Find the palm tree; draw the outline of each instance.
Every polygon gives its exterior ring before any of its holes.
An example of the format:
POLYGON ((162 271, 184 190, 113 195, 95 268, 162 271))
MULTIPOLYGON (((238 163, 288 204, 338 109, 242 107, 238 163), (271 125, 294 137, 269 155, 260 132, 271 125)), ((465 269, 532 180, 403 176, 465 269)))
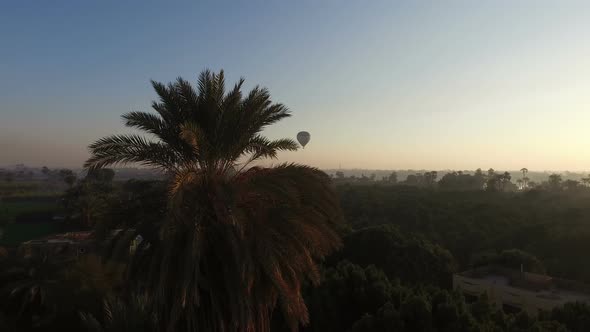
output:
POLYGON ((140 267, 149 276, 149 295, 153 297, 159 321, 169 330, 210 331, 268 331, 272 312, 277 305, 293 332, 310 319, 301 294, 301 283, 306 279, 317 285, 320 278, 316 262, 335 250, 341 244, 337 229, 342 219, 340 207, 326 174, 314 168, 295 164, 283 164, 268 168, 250 165, 263 158, 276 158, 279 151, 294 151, 299 146, 291 139, 270 140, 260 133, 265 128, 291 115, 283 104, 272 103, 269 92, 263 88, 256 87, 243 97, 241 90, 243 78, 226 93, 223 70, 218 74, 205 71, 200 74, 197 89, 181 78, 167 85, 151 82, 160 100, 151 104, 156 113, 133 112, 122 115, 126 125, 152 135, 151 139, 137 134, 117 135, 103 138, 90 145, 91 156, 85 165, 90 170, 121 163, 136 163, 162 169, 170 178, 167 219, 161 225, 158 239, 149 248, 154 254, 150 268, 140 267))

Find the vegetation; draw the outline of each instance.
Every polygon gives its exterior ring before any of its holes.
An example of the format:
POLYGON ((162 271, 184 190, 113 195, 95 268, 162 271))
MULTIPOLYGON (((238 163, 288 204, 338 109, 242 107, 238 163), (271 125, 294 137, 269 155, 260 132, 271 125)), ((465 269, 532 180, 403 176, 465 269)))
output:
POLYGON ((525 167, 517 176, 493 170, 442 174, 433 170, 407 175, 404 181, 396 171, 379 178, 375 173, 347 178, 339 170, 332 178, 317 169, 295 164, 282 164, 267 168, 253 165, 262 158, 275 158, 280 151, 298 149, 290 139, 271 140, 262 135, 263 129, 291 115, 284 105, 273 103, 267 90, 257 87, 242 95, 243 79, 226 92, 223 73, 202 72, 196 88, 181 78, 167 85, 151 82, 160 100, 152 104, 155 113, 133 112, 122 115, 126 125, 143 133, 110 136, 93 143, 85 174, 44 167, 40 171, 0 172, 0 226, 4 226, 7 249, 0 247, 0 331, 86 330, 91 331, 531 331, 590 331, 590 305, 573 302, 531 318, 525 313, 506 313, 492 305, 485 295, 469 301, 451 288, 453 272, 490 264, 590 282, 590 267, 579 263, 579 255, 590 250, 588 177, 579 182, 552 173, 545 182, 532 182, 525 167), (12 246, 32 237, 42 237, 59 229, 93 230, 93 253, 83 252, 74 244, 35 253, 12 246), (153 181, 115 181, 115 172, 105 167, 127 163, 139 164, 159 170, 163 177, 153 181), (58 224, 26 223, 35 218, 45 219, 62 213, 65 219, 58 224), (34 196, 42 187, 60 191, 61 196, 34 196))
POLYGON ((152 105, 157 114, 134 112, 123 115, 127 125, 153 135, 154 141, 138 135, 119 135, 103 138, 90 146, 92 154, 86 165, 92 172, 108 165, 131 162, 162 169, 170 178, 167 215, 160 223, 160 237, 150 244, 151 264, 148 270, 146 294, 153 300, 160 325, 169 330, 182 329, 216 331, 236 330, 247 331, 269 331, 273 311, 277 305, 291 330, 295 330, 310 319, 301 292, 301 283, 307 280, 317 284, 320 278, 315 262, 330 253, 341 244, 335 229, 341 219, 337 198, 329 184, 329 178, 318 170, 300 165, 284 164, 273 168, 247 167, 261 158, 275 157, 278 151, 298 149, 296 143, 290 139, 270 140, 260 134, 264 128, 290 115, 285 106, 272 103, 268 90, 256 87, 244 97, 241 91, 244 79, 226 92, 223 72, 216 74, 206 71, 199 76, 198 91, 181 78, 167 86, 153 81, 153 86, 161 100, 152 105))
MULTIPOLYGON (((450 251, 461 268, 473 267, 481 257, 500 254, 504 250, 517 249, 531 254, 542 262, 546 271, 550 275, 590 282, 590 267, 579 262, 579 253, 589 251, 590 237, 587 224, 590 214, 587 203, 590 198, 590 190, 581 187, 578 191, 539 189, 520 194, 480 191, 454 191, 430 190, 404 186, 358 186, 344 185, 338 189, 347 221, 356 229, 369 226, 388 224, 397 226, 402 232, 418 234, 450 251)), ((530 266, 533 271, 538 268, 530 266)))
MULTIPOLYGON (((574 191, 543 186, 538 189, 522 193, 479 190, 471 191, 400 185, 383 185, 374 180, 374 184, 337 184, 336 189, 348 226, 337 228, 344 235, 341 249, 327 256, 319 271, 319 285, 302 278, 300 292, 307 309, 309 323, 298 328, 305 331, 511 331, 587 331, 590 309, 586 304, 569 304, 537 317, 504 313, 490 305, 484 296, 470 304, 459 294, 450 290, 450 276, 455 271, 492 263, 529 271, 588 281, 589 272, 574 254, 588 245, 585 219, 590 211, 585 207, 590 194, 584 186, 574 191)), ((90 176, 79 180, 64 196, 70 223, 88 227, 81 213, 85 197, 104 197, 103 206, 93 219, 95 231, 105 237, 108 230, 121 227, 134 229, 131 234, 117 236, 113 246, 107 247, 109 261, 126 263, 127 243, 138 233, 145 238, 144 246, 132 257, 126 279, 119 281, 106 265, 92 259, 77 264, 52 262, 56 272, 41 274, 76 286, 67 289, 40 279, 35 282, 45 288, 44 307, 22 307, 36 314, 18 315, 7 308, 17 308, 10 304, 3 309, 6 325, 29 324, 27 330, 39 331, 50 326, 76 326, 91 331, 161 331, 170 324, 159 311, 153 289, 159 289, 161 275, 146 268, 162 261, 161 253, 172 249, 163 247, 163 220, 169 222, 171 205, 167 181, 128 181, 120 184, 108 178, 90 176), (75 305, 71 302, 62 303, 52 294, 69 294, 66 298, 78 298, 75 305), (142 293, 131 285, 140 285, 150 291, 142 293)), ((268 322, 271 331, 289 331, 293 329, 285 314, 275 312, 268 322)), ((30 261, 29 265, 42 266, 30 261)))

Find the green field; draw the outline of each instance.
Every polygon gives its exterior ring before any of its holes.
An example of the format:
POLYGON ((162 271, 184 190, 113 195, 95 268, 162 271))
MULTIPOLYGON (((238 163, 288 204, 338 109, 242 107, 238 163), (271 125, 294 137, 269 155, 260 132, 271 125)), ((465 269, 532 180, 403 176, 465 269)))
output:
POLYGON ((4 200, 0 200, 0 227, 2 231, 0 238, 0 245, 15 245, 21 242, 45 236, 59 231, 59 223, 51 221, 51 217, 61 212, 61 208, 56 200, 50 200, 37 198, 33 199, 8 201, 4 200), (16 222, 19 218, 21 222, 16 222))
POLYGON ((12 202, 0 201, 0 225, 12 224, 18 216, 41 214, 53 214, 57 213, 61 210, 57 203, 58 202, 44 201, 24 200, 22 201, 18 201, 12 202))
POLYGON ((59 233, 61 229, 60 223, 54 222, 48 222, 46 223, 34 223, 28 224, 18 223, 14 223, 7 226, 4 231, 4 236, 0 240, 0 245, 4 245, 13 246, 29 240, 42 238, 52 234, 59 233))
POLYGON ((19 181, 13 182, 0 182, 0 198, 5 197, 10 197, 14 198, 18 197, 22 198, 35 197, 55 197, 61 195, 65 189, 61 186, 40 181, 27 181, 25 182, 19 181))

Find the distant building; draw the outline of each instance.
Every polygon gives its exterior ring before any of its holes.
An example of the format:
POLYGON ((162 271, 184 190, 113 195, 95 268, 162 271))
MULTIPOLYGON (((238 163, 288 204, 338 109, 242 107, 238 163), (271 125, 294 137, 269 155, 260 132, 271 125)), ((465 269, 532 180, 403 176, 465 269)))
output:
POLYGON ((133 254, 143 241, 142 235, 135 235, 135 229, 121 230, 123 229, 117 229, 112 231, 99 241, 94 237, 92 232, 88 231, 61 233, 40 239, 31 240, 21 243, 17 250, 17 254, 26 258, 36 256, 46 257, 53 260, 75 259, 87 253, 91 252, 95 253, 106 247, 112 247, 119 241, 125 242, 130 241, 129 248, 129 254, 133 254))
POLYGON ((94 245, 94 244, 91 238, 92 232, 70 232, 68 233, 58 234, 42 239, 32 240, 24 242, 20 245, 18 250, 21 255, 25 257, 38 256, 42 256, 50 258, 75 258, 88 252, 94 245))
POLYGON ((468 298, 474 298, 486 293, 491 303, 507 312, 517 312, 522 310, 531 315, 536 315, 541 311, 547 311, 569 302, 583 302, 590 303, 590 286, 577 282, 543 275, 524 272, 493 266, 487 266, 459 273, 453 275, 453 288, 461 291, 468 298))

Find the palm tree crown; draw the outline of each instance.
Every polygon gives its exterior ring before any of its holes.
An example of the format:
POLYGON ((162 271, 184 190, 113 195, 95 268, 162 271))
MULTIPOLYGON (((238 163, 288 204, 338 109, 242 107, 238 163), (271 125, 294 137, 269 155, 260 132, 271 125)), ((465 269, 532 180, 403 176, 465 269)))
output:
POLYGON ((157 304, 158 319, 168 330, 209 331, 269 331, 272 311, 277 305, 291 329, 295 330, 309 319, 300 288, 304 279, 319 283, 319 274, 315 263, 341 245, 336 229, 342 218, 339 204, 325 173, 310 167, 292 164, 282 164, 273 168, 247 167, 254 161, 264 158, 276 158, 278 151, 298 149, 296 143, 290 139, 271 140, 260 134, 264 128, 291 115, 284 105, 271 102, 267 89, 256 87, 246 96, 242 95, 243 78, 226 93, 223 71, 217 74, 205 70, 199 77, 197 89, 181 78, 167 85, 151 82, 161 101, 151 104, 156 113, 132 112, 122 116, 126 125, 151 135, 152 139, 133 134, 106 137, 90 145, 91 156, 84 166, 93 169, 120 163, 137 163, 162 169, 170 176, 168 216, 161 226, 152 264, 141 269, 150 276, 150 294, 157 304))

